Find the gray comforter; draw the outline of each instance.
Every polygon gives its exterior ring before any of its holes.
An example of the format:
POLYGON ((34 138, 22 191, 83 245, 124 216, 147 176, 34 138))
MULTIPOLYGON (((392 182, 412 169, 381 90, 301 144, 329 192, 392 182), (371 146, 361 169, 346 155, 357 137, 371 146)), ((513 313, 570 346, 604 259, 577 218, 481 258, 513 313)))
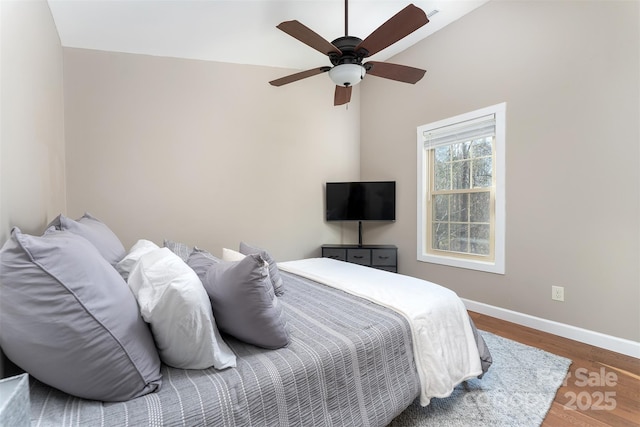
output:
POLYGON ((313 426, 385 426, 419 396, 419 382, 412 355, 411 331, 404 317, 388 309, 354 296, 297 276, 283 272, 286 292, 280 299, 286 313, 292 341, 288 347, 277 350, 266 350, 226 337, 227 342, 238 356, 238 367, 225 370, 183 370, 163 366, 163 386, 159 392, 121 403, 102 403, 73 397, 31 379, 31 402, 32 426, 63 426, 67 425, 96 426, 313 426))

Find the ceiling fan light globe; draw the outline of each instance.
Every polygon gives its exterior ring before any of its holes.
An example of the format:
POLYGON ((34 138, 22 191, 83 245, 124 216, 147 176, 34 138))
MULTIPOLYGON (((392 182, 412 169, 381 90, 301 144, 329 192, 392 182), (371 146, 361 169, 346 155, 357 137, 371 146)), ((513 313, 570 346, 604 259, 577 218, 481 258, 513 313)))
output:
POLYGON ((366 73, 366 69, 362 65, 356 64, 341 64, 333 67, 329 72, 329 76, 336 85, 347 87, 357 85, 363 78, 366 73))

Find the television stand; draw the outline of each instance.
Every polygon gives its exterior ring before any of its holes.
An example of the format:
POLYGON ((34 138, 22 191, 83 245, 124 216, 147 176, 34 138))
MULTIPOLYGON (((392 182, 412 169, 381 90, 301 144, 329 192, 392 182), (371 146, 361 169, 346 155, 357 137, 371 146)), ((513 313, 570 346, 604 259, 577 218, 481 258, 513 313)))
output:
POLYGON ((394 245, 382 245, 326 244, 322 246, 322 257, 326 257, 357 264, 397 273, 397 247, 394 245))

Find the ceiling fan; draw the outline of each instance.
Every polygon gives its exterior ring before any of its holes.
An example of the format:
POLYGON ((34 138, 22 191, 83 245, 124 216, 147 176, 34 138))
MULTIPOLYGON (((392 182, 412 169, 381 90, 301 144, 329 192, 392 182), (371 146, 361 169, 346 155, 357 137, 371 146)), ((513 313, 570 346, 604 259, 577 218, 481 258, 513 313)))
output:
POLYGON ((358 83, 368 74, 407 83, 415 84, 425 75, 425 70, 402 65, 376 61, 363 62, 364 59, 384 49, 405 37, 429 22, 425 12, 411 3, 380 26, 364 39, 348 35, 348 0, 345 0, 345 36, 329 42, 309 28, 296 20, 281 22, 277 28, 309 46, 328 56, 333 67, 325 66, 311 69, 280 78, 269 82, 272 86, 282 86, 309 77, 327 72, 336 85, 334 100, 334 105, 342 105, 348 103, 351 97, 352 86, 358 83))

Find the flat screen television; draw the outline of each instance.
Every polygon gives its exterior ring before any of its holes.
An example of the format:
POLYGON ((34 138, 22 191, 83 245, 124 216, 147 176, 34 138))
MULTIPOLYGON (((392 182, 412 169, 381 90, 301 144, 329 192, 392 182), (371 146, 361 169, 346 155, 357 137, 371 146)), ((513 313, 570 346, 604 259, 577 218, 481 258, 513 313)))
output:
POLYGON ((395 181, 378 181, 374 182, 326 182, 326 221, 395 221, 395 181))

